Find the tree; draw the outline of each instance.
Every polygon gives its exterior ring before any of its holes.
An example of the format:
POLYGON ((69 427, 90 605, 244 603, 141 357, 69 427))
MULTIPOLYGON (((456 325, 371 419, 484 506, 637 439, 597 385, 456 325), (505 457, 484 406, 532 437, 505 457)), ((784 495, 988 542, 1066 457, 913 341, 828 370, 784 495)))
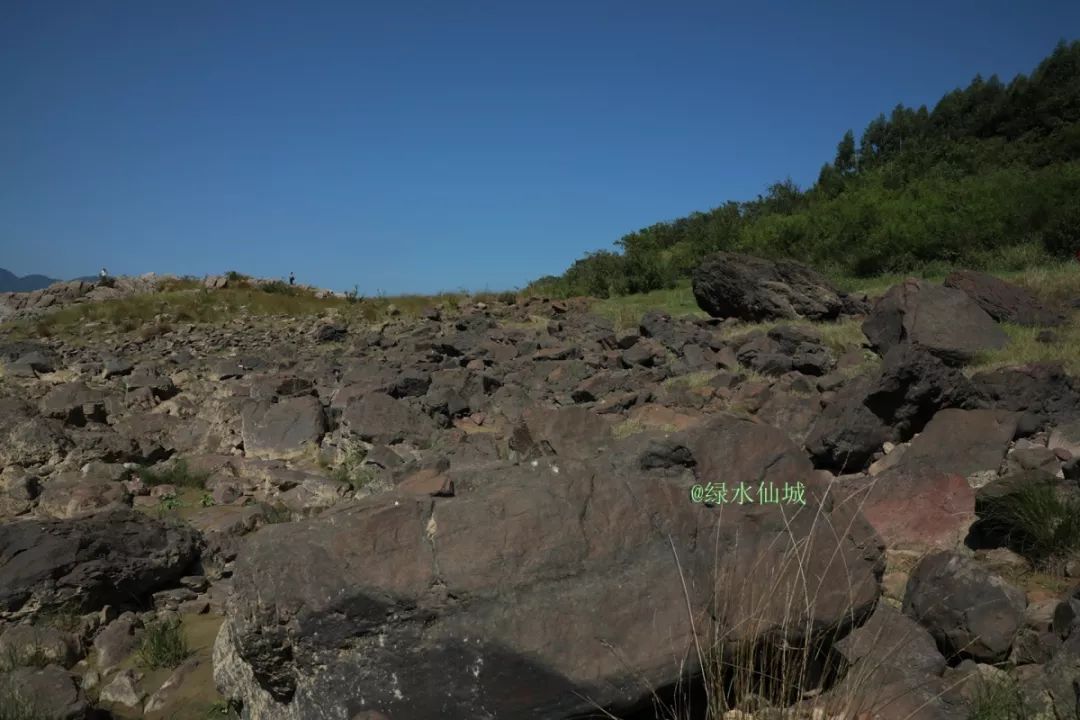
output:
POLYGON ((845 132, 837 147, 836 156, 833 164, 836 170, 842 175, 848 175, 855 172, 857 159, 854 132, 850 129, 845 132))

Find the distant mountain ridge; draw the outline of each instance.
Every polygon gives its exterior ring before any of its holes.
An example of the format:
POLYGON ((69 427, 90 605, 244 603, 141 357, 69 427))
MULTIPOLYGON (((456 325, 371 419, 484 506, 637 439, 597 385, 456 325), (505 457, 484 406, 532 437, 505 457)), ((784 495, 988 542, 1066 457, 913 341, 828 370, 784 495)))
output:
POLYGON ((21 277, 3 268, 0 268, 0 292, 28 292, 44 288, 54 283, 60 281, 40 274, 33 274, 21 277))
MULTIPOLYGON (((0 268, 0 292, 29 292, 47 287, 52 284, 65 281, 38 274, 33 274, 20 277, 4 268, 0 268)), ((97 277, 92 275, 76 277, 70 280, 96 281, 97 277)))

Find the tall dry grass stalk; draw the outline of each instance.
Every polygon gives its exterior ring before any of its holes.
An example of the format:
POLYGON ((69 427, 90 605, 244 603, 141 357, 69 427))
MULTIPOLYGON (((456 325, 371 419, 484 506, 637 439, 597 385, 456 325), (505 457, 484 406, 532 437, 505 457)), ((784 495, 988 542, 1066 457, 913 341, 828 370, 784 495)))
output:
MULTIPOLYGON (((899 637, 863 636, 859 643, 863 650, 852 664, 833 646, 866 620, 874 609, 858 608, 842 545, 858 520, 867 495, 861 492, 856 511, 846 512, 846 525, 835 527, 829 508, 831 486, 814 506, 802 506, 795 512, 814 512, 809 531, 799 532, 793 524, 796 515, 780 504, 784 529, 758 550, 747 568, 723 561, 732 554, 721 538, 726 506, 720 505, 714 535, 713 598, 707 610, 695 607, 675 541, 668 539, 692 630, 693 644, 678 661, 679 686, 663 690, 641 683, 651 697, 656 720, 865 720, 880 714, 899 720, 914 716, 953 686, 935 694, 914 696, 913 689, 883 685, 887 662, 916 638, 909 633, 899 637), (838 588, 826 587, 820 558, 812 564, 812 553, 828 553, 824 567, 843 562, 848 586, 839 590, 848 596, 845 614, 826 626, 815 620, 825 594, 835 593, 838 588), (820 538, 832 538, 827 548, 820 538)), ((596 706, 597 717, 622 720, 607 710, 596 706)))

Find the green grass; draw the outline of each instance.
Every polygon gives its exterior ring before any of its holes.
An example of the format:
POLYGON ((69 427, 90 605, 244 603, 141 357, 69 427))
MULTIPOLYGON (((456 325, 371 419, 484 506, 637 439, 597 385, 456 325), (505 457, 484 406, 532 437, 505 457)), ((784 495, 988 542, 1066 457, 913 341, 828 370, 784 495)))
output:
POLYGON ((376 475, 373 468, 364 465, 367 452, 366 448, 357 442, 346 446, 341 460, 335 467, 329 468, 331 479, 346 485, 355 492, 368 487, 374 482, 376 475))
MULTIPOLYGON (((1014 269, 1012 263, 1001 264, 1001 270, 988 270, 987 273, 1025 288, 1049 303, 1061 303, 1080 296, 1080 264, 1071 260, 1066 262, 1030 264, 1014 269)), ((866 278, 860 278, 841 275, 830 275, 829 280, 840 290, 851 293, 864 293, 872 297, 880 296, 891 287, 910 277, 916 277, 930 282, 939 283, 955 268, 939 264, 929 267, 918 273, 895 273, 866 278)))
POLYGON ((0 720, 59 720, 59 715, 48 713, 37 707, 37 703, 7 678, 0 677, 0 720))
POLYGON ((1040 569, 1052 571, 1080 550, 1080 498, 1072 494, 1063 494, 1055 480, 1023 479, 1003 495, 980 500, 978 512, 986 528, 993 534, 1003 536, 1011 547, 1029 559, 1040 569))
POLYGON ((686 316, 707 317, 706 313, 699 308, 693 296, 689 282, 684 282, 674 289, 660 290, 634 295, 618 296, 596 301, 591 308, 594 313, 611 320, 618 329, 637 328, 642 317, 648 310, 659 310, 675 317, 686 316))
POLYGON ((967 720, 1027 720, 1035 715, 1025 702, 1022 692, 1017 683, 1011 679, 977 679, 975 688, 970 704, 967 720))
POLYGON ((29 667, 42 668, 53 662, 49 655, 41 646, 36 638, 32 646, 19 649, 9 646, 0 657, 0 672, 7 672, 18 667, 29 667))
POLYGON ((205 720, 239 720, 241 716, 236 705, 226 699, 212 703, 206 710, 204 716, 205 720))
POLYGON ((163 620, 148 624, 144 629, 142 638, 136 654, 138 662, 147 669, 171 669, 177 667, 192 654, 179 622, 163 620))
POLYGON ((209 473, 192 471, 185 460, 179 460, 164 467, 145 467, 137 469, 136 474, 143 483, 149 486, 153 486, 166 484, 178 487, 204 488, 209 473))
POLYGON ((779 326, 790 326, 804 328, 820 336, 821 340, 836 356, 848 351, 861 348, 866 339, 862 331, 862 320, 857 318, 846 318, 841 320, 826 322, 814 322, 807 320, 780 320, 751 323, 741 323, 723 332, 722 337, 734 341, 753 332, 767 332, 779 326))
POLYGON ((1071 261, 1054 264, 1033 266, 1020 270, 995 273, 998 277, 1026 288, 1045 301, 1052 304, 1061 304, 1080 297, 1080 263, 1071 261))
POLYGON ((1080 312, 1073 312, 1066 325, 1050 329, 1056 337, 1053 342, 1046 343, 1040 342, 1037 338, 1044 328, 1025 327, 1008 323, 1001 324, 1010 340, 1004 348, 980 354, 970 366, 971 370, 987 370, 1006 366, 1045 362, 1060 363, 1073 375, 1080 374, 1080 312))

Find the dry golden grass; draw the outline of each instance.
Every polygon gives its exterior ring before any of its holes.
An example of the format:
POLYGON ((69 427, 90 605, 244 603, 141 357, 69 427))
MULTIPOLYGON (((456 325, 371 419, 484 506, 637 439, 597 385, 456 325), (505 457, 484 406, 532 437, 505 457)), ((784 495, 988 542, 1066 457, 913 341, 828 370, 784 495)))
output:
POLYGON ((1039 362, 1060 362, 1073 375, 1080 375, 1080 312, 1073 312, 1067 324, 1051 330, 1054 336, 1051 342, 1042 342, 1038 338, 1043 328, 1024 327, 1007 323, 1002 325, 1009 338, 1007 345, 1002 349, 981 354, 967 370, 971 372, 1039 362))
POLYGON ((1055 304, 1063 304, 1080 297, 1080 263, 1072 261, 1052 265, 1029 268, 1021 271, 1000 273, 999 277, 1028 289, 1048 303, 1055 304))
POLYGON ((82 337, 88 329, 101 328, 125 332, 140 330, 150 334, 168 331, 167 322, 216 323, 242 316, 313 315, 346 304, 341 298, 319 299, 310 294, 283 294, 250 289, 234 289, 214 290, 199 289, 195 290, 173 290, 99 302, 73 305, 36 318, 10 323, 5 329, 15 336, 60 337, 82 337))
POLYGON ((861 349, 866 340, 861 328, 862 320, 849 318, 843 320, 824 322, 814 322, 806 320, 784 320, 753 323, 740 323, 722 332, 722 337, 733 341, 755 332, 766 332, 778 326, 791 326, 804 328, 819 335, 825 345, 838 355, 848 351, 861 349))
MULTIPOLYGON (((673 560, 681 577, 693 638, 691 648, 677 661, 680 676, 700 667, 705 706, 698 700, 689 708, 690 692, 674 692, 674 700, 641 680, 645 692, 651 693, 656 717, 665 720, 783 718, 787 720, 810 720, 814 718, 856 718, 862 713, 888 715, 893 703, 905 704, 903 697, 882 695, 878 673, 889 659, 918 638, 913 635, 863 637, 854 666, 827 652, 834 642, 864 620, 851 604, 835 628, 821 628, 814 621, 820 598, 837 590, 826 586, 811 558, 827 557, 829 563, 844 563, 838 551, 821 538, 840 538, 852 531, 857 514, 850 514, 847 526, 834 526, 832 515, 818 508, 803 507, 799 512, 813 512, 812 526, 805 534, 795 531, 791 515, 779 506, 781 530, 772 542, 756 547, 758 553, 748 567, 727 563, 719 540, 725 507, 719 507, 715 541, 705 537, 700 542, 715 544, 715 598, 704 615, 693 608, 679 556, 672 543, 673 560)), ((603 716, 616 720, 616 716, 598 707, 603 716)), ((854 587, 848 587, 850 597, 857 595, 854 587)))

